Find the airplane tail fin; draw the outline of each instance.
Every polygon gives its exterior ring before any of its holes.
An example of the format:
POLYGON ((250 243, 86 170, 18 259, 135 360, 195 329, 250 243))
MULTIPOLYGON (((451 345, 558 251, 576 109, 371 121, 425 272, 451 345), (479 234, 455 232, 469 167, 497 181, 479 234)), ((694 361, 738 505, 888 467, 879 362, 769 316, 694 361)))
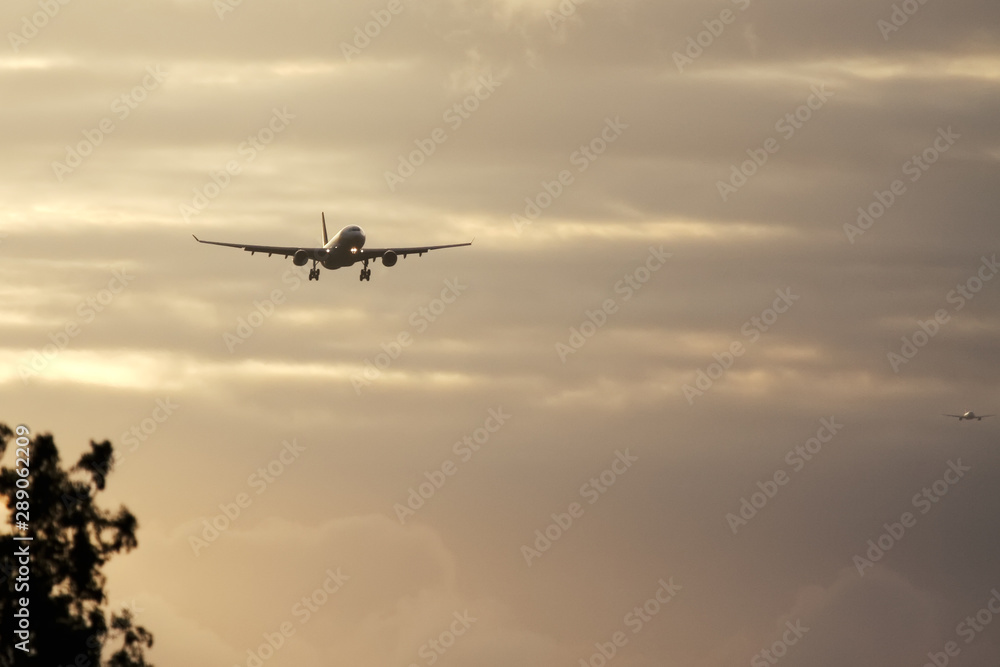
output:
POLYGON ((321 212, 323 236, 322 235, 324 247, 329 241, 325 220, 325 212, 321 212))

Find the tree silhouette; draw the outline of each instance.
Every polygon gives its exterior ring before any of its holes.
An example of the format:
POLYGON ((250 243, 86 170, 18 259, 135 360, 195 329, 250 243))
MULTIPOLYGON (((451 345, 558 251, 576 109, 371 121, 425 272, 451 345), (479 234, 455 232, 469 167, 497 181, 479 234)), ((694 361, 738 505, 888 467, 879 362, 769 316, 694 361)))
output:
MULTIPOLYGON (((14 466, 0 468, 0 495, 4 498, 11 517, 0 526, 0 667, 28 666, 56 667, 149 667, 143 652, 153 644, 152 636, 144 627, 133 625, 132 613, 127 609, 106 615, 105 578, 101 570, 112 555, 136 548, 137 519, 123 506, 115 514, 97 507, 93 498, 105 488, 106 479, 113 466, 113 450, 110 442, 90 443, 90 451, 83 454, 76 465, 67 471, 61 468, 57 447, 51 434, 41 434, 29 439, 27 466, 16 462, 25 455, 15 452, 14 466), (17 509, 28 509, 28 532, 14 531, 13 523, 17 509), (29 641, 24 644, 16 631, 22 627, 24 609, 28 609, 29 641), (103 647, 119 646, 104 662, 100 661, 103 647), (28 467, 27 487, 17 482, 26 478, 16 470, 28 467), (33 537, 31 541, 14 539, 25 535, 33 537), (21 569, 27 559, 29 571, 21 569), (22 598, 27 598, 28 606, 22 606, 22 598)), ((0 422, 0 460, 16 434, 0 422)), ((27 429, 19 426, 17 435, 27 435, 27 429)))

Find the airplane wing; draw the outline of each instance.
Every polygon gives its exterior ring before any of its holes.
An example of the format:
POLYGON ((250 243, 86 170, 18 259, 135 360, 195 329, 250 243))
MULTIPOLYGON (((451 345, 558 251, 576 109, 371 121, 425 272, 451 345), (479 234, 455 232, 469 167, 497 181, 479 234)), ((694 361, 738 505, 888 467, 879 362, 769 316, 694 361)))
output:
POLYGON ((996 415, 992 414, 989 414, 991 415, 977 415, 977 417, 982 418, 991 417, 996 415))
POLYGON ((306 250, 311 256, 314 252, 325 250, 322 248, 311 248, 291 247, 271 246, 240 244, 208 241, 202 240, 192 234, 197 242, 237 248, 250 252, 253 254, 257 252, 265 253, 269 256, 273 254, 281 255, 286 257, 293 255, 300 250, 306 250))
POLYGON ((372 260, 383 256, 387 251, 391 251, 398 256, 406 257, 407 255, 414 254, 421 255, 432 250, 457 247, 468 246, 472 245, 472 242, 442 245, 417 247, 391 248, 362 248, 355 256, 355 261, 372 260))
POLYGON ((964 418, 964 415, 946 414, 942 413, 943 416, 946 416, 953 417, 961 419, 964 418))

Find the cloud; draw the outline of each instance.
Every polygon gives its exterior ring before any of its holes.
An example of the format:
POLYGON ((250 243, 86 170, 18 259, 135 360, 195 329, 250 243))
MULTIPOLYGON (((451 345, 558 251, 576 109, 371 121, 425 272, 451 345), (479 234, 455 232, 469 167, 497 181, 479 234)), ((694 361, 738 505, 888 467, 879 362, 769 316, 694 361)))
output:
MULTIPOLYGON (((409 0, 348 60, 343 51, 387 3, 234 4, 221 18, 211 2, 153 2, 137 8, 106 0, 65 6, 26 43, 0 57, 0 81, 12 101, 0 110, 8 135, 0 164, 0 271, 5 284, 0 374, 10 420, 55 433, 68 461, 91 439, 110 438, 126 457, 109 481, 108 502, 126 504, 140 518, 140 549, 115 561, 110 582, 149 601, 156 662, 241 663, 288 619, 298 629, 267 664, 426 664, 419 652, 466 610, 478 619, 440 659, 442 664, 571 664, 593 652, 663 577, 676 576, 685 594, 614 659, 626 666, 747 662, 800 616, 810 629, 786 660, 916 665, 986 598, 996 560, 994 423, 946 423, 941 412, 994 412, 998 283, 985 279, 972 298, 954 299, 996 249, 998 60, 995 2, 925 3, 884 38, 878 21, 892 20, 893 2, 588 2, 409 0), (346 268, 307 282, 287 259, 198 244, 192 239, 305 246, 317 243, 321 210, 331 226, 361 225, 372 247, 475 241, 475 245, 373 267, 371 283, 346 268), (851 557, 957 456, 974 470, 862 579, 851 573, 851 557), (530 570, 518 549, 625 447, 640 461, 530 570), (403 527, 392 509, 499 406, 513 417, 403 527), (830 417, 846 425, 736 536, 725 519, 830 417), (253 502, 197 557, 188 540, 243 493, 253 502), (292 609, 340 567, 350 578, 303 626, 292 609), (887 359, 942 309, 949 318, 898 370, 887 359), (253 483, 292 439, 306 448, 259 496, 253 483), (671 256, 625 300, 652 248, 671 256), (59 353, 26 383, 17 367, 50 347, 59 353), (180 406, 151 432, 141 431, 159 399, 180 406), (135 275, 125 290, 101 304, 115 269, 135 275), (681 389, 711 370, 711 387, 690 404, 681 389), (469 288, 442 310, 434 300, 456 279, 469 288), (385 177, 404 161, 421 164, 392 190, 385 177), (801 298, 772 319, 777 289, 801 298), (584 328, 591 333, 563 360, 556 351, 584 328), (360 392, 353 381, 378 360, 383 367, 360 392), (83 160, 66 175, 52 167, 75 151, 83 160), (293 116, 281 133, 269 128, 276 109, 293 116), (695 43, 683 72, 674 59, 695 43), (154 89, 148 67, 168 73, 154 89), (477 98, 484 77, 500 84, 477 98), (562 4, 569 20, 549 23, 562 4)), ((38 5, 7 5, 0 20, 17 34, 38 5)), ((965 655, 990 660, 994 645, 981 639, 965 655)))

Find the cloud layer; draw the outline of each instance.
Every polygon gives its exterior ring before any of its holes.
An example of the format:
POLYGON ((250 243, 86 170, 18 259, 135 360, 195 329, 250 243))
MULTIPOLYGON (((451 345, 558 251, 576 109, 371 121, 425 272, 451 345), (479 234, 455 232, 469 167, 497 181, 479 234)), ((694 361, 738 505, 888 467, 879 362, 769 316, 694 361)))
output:
POLYGON ((764 651, 791 664, 919 665, 954 640, 966 665, 993 665, 1000 653, 996 624, 969 635, 965 620, 987 606, 996 581, 999 464, 994 420, 956 422, 941 413, 996 412, 1000 286, 996 236, 1000 54, 996 3, 606 2, 518 0, 355 3, 150 2, 140 7, 109 0, 84 4, 15 3, 0 10, 9 48, 0 58, 3 88, 0 237, 4 298, 0 358, 8 421, 55 434, 68 461, 91 439, 111 438, 120 456, 106 500, 127 505, 140 520, 139 549, 110 566, 111 600, 130 602, 156 638, 155 664, 380 665, 596 665, 611 652, 623 666, 764 664, 764 651), (358 282, 356 268, 325 272, 317 283, 287 260, 198 244, 192 239, 312 247, 323 211, 331 228, 360 224, 372 246, 476 242, 374 268, 371 282, 358 282))

